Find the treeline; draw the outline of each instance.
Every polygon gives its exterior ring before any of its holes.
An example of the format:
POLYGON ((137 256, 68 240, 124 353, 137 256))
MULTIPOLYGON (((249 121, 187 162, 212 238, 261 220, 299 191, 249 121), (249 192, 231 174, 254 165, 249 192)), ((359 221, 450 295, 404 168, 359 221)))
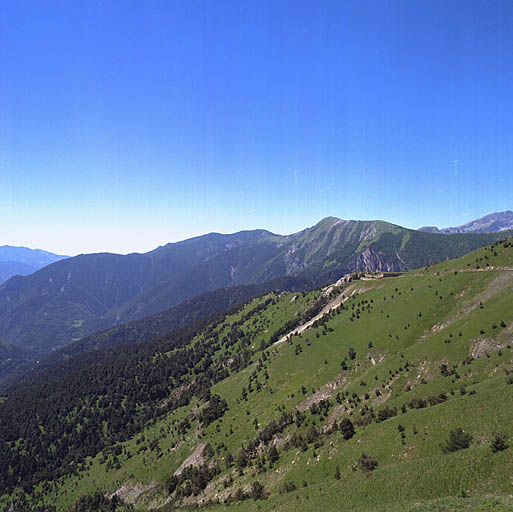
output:
MULTIPOLYGON (((57 365, 61 362, 84 353, 105 349, 128 343, 138 343, 170 332, 187 326, 199 320, 246 302, 256 297, 272 291, 296 291, 309 289, 312 283, 308 280, 291 277, 285 277, 272 280, 262 284, 233 286, 205 293, 163 312, 136 321, 128 322, 88 336, 75 342, 70 345, 39 358, 37 362, 16 369, 11 367, 3 373, 0 373, 1 389, 6 389, 49 368, 57 365)), ((1 348, 0 344, 0 364, 2 359, 1 348)), ((27 362, 25 357, 19 364, 27 362)))

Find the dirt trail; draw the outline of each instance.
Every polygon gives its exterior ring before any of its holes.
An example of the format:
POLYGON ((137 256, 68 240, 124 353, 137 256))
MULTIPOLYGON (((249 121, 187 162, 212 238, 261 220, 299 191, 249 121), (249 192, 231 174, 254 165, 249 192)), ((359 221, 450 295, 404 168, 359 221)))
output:
POLYGON ((304 324, 299 327, 294 329, 275 342, 274 345, 278 345, 288 340, 294 335, 302 333, 311 327, 316 322, 346 301, 356 293, 363 291, 354 285, 351 285, 343 290, 343 292, 325 306, 321 312, 304 324))
POLYGON ((477 269, 476 268, 462 269, 461 272, 478 272, 499 271, 513 271, 513 267, 505 266, 488 266, 490 267, 486 267, 477 269))
MULTIPOLYGON (((333 310, 337 308, 351 297, 358 293, 364 293, 372 289, 366 286, 359 285, 358 281, 377 281, 387 276, 382 273, 375 276, 371 276, 366 279, 362 278, 356 281, 352 281, 349 285, 342 290, 341 293, 326 305, 321 312, 304 324, 292 330, 273 344, 278 345, 288 340, 294 335, 300 334, 310 328, 314 323, 322 318, 333 310)), ((340 279, 335 283, 326 287, 323 294, 325 296, 329 295, 335 288, 342 286, 350 281, 351 275, 347 274, 340 279)))

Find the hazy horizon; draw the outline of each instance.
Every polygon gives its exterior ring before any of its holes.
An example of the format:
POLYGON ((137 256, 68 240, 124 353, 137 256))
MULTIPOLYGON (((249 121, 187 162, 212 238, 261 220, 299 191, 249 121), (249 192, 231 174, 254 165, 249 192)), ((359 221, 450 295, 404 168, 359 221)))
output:
MULTIPOLYGON (((232 234, 242 231, 262 229, 277 235, 290 235, 298 232, 304 229, 312 227, 323 219, 318 219, 317 221, 302 227, 294 231, 286 232, 281 233, 265 227, 259 226, 248 228, 243 228, 230 231, 221 231, 217 230, 209 231, 203 233, 193 234, 184 238, 162 242, 143 250, 111 251, 101 249, 97 250, 77 252, 73 253, 59 252, 43 247, 33 247, 29 245, 17 244, 11 244, 7 243, 2 245, 20 248, 28 248, 34 250, 40 250, 50 252, 59 255, 63 255, 71 257, 81 254, 102 253, 108 252, 117 254, 146 253, 166 244, 180 242, 189 239, 213 233, 224 234, 232 234)), ((426 224, 422 226, 413 227, 391 222, 402 227, 415 230, 424 227, 429 227, 433 225, 426 224)), ((381 221, 390 222, 385 219, 341 219, 344 220, 371 221, 381 221)), ((491 213, 503 213, 501 212, 489 212, 474 219, 469 219, 468 222, 475 220, 491 213)), ((445 225, 443 226, 435 226, 439 228, 459 227, 455 225, 445 225)), ((337 217, 334 215, 329 215, 326 217, 337 217)), ((462 223, 466 224, 467 222, 462 223)))

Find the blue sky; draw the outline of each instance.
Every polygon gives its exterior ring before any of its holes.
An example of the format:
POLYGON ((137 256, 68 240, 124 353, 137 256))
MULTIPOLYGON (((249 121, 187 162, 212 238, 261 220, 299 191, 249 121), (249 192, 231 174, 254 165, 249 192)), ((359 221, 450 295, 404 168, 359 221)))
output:
POLYGON ((383 219, 408 227, 457 225, 491 212, 513 209, 513 4, 510 0, 350 1, 145 1, 111 0, 40 1, 4 2, 0 19, 0 244, 25 245, 62 253, 147 251, 159 245, 212 231, 228 232, 259 227, 283 234, 298 231, 329 215, 350 219, 383 219))

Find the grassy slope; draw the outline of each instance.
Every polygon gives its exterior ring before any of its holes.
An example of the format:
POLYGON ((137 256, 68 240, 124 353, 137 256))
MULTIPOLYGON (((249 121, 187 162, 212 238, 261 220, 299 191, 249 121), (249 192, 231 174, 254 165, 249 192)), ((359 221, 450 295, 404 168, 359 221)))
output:
MULTIPOLYGON (((132 486, 149 487, 135 502, 141 510, 164 505, 168 497, 162 485, 201 442, 209 442, 216 451, 222 471, 203 493, 188 502, 224 498, 258 479, 270 494, 267 500, 237 502, 231 505, 232 510, 378 510, 511 509, 513 448, 494 454, 488 446, 494 433, 501 432, 513 437, 513 385, 508 385, 504 370, 513 369, 513 295, 513 272, 502 268, 513 268, 513 247, 496 246, 497 257, 487 247, 461 258, 391 279, 352 282, 340 293, 361 292, 344 303, 347 309, 329 318, 324 331, 322 325, 266 350, 267 360, 257 363, 263 353, 256 351, 252 365, 220 382, 213 390, 227 401, 229 408, 224 417, 203 429, 195 418, 186 434, 179 434, 180 420, 193 417, 202 403, 195 402, 146 428, 145 433, 123 444, 117 469, 111 453, 91 459, 83 470, 44 490, 44 499, 64 510, 81 496, 100 487, 112 491, 129 482, 132 486), (259 472, 256 464, 250 465, 241 476, 235 467, 225 469, 224 456, 230 451, 235 457, 243 444, 254 438, 263 425, 321 395, 330 398, 331 405, 326 417, 306 412, 306 419, 299 429, 293 424, 276 437, 280 458, 271 471, 259 472), (356 427, 356 435, 346 442, 338 431, 323 435, 317 448, 310 443, 306 451, 285 445, 293 432, 305 433, 315 424, 320 428, 349 414, 354 422, 365 403, 377 412, 386 405, 399 408, 399 415, 382 422, 356 427), (449 431, 461 426, 475 438, 470 449, 443 455, 440 445, 447 442, 449 431), (444 391, 449 399, 443 403, 401 413, 401 407, 413 399, 434 396, 444 391), (368 476, 352 469, 363 451, 378 460, 378 469, 368 476), (334 396, 343 391, 362 400, 355 406, 345 400, 339 405, 334 396), (356 360, 347 362, 351 369, 342 372, 341 363, 351 346, 356 349, 356 360), (253 389, 259 381, 262 390, 249 392, 247 401, 240 398, 243 385, 247 388, 251 379, 253 389), (453 376, 442 377, 440 364, 458 365, 453 376), (279 493, 286 481, 295 483, 296 491, 279 493), (227 489, 223 483, 231 473, 234 481, 227 489), (461 362, 470 355, 477 357, 470 365, 461 362), (404 428, 404 445, 398 427, 400 423, 404 428), (337 465, 340 471, 340 480, 334 479, 337 465), (359 319, 349 319, 359 309, 359 319), (159 449, 149 449, 155 439, 159 449)), ((247 321, 241 328, 254 331, 254 348, 299 310, 305 310, 322 291, 286 295, 247 321)), ((229 332, 229 324, 252 309, 260 298, 249 304, 244 310, 219 328, 229 332)), ((212 510, 224 510, 226 505, 219 505, 212 510)))

